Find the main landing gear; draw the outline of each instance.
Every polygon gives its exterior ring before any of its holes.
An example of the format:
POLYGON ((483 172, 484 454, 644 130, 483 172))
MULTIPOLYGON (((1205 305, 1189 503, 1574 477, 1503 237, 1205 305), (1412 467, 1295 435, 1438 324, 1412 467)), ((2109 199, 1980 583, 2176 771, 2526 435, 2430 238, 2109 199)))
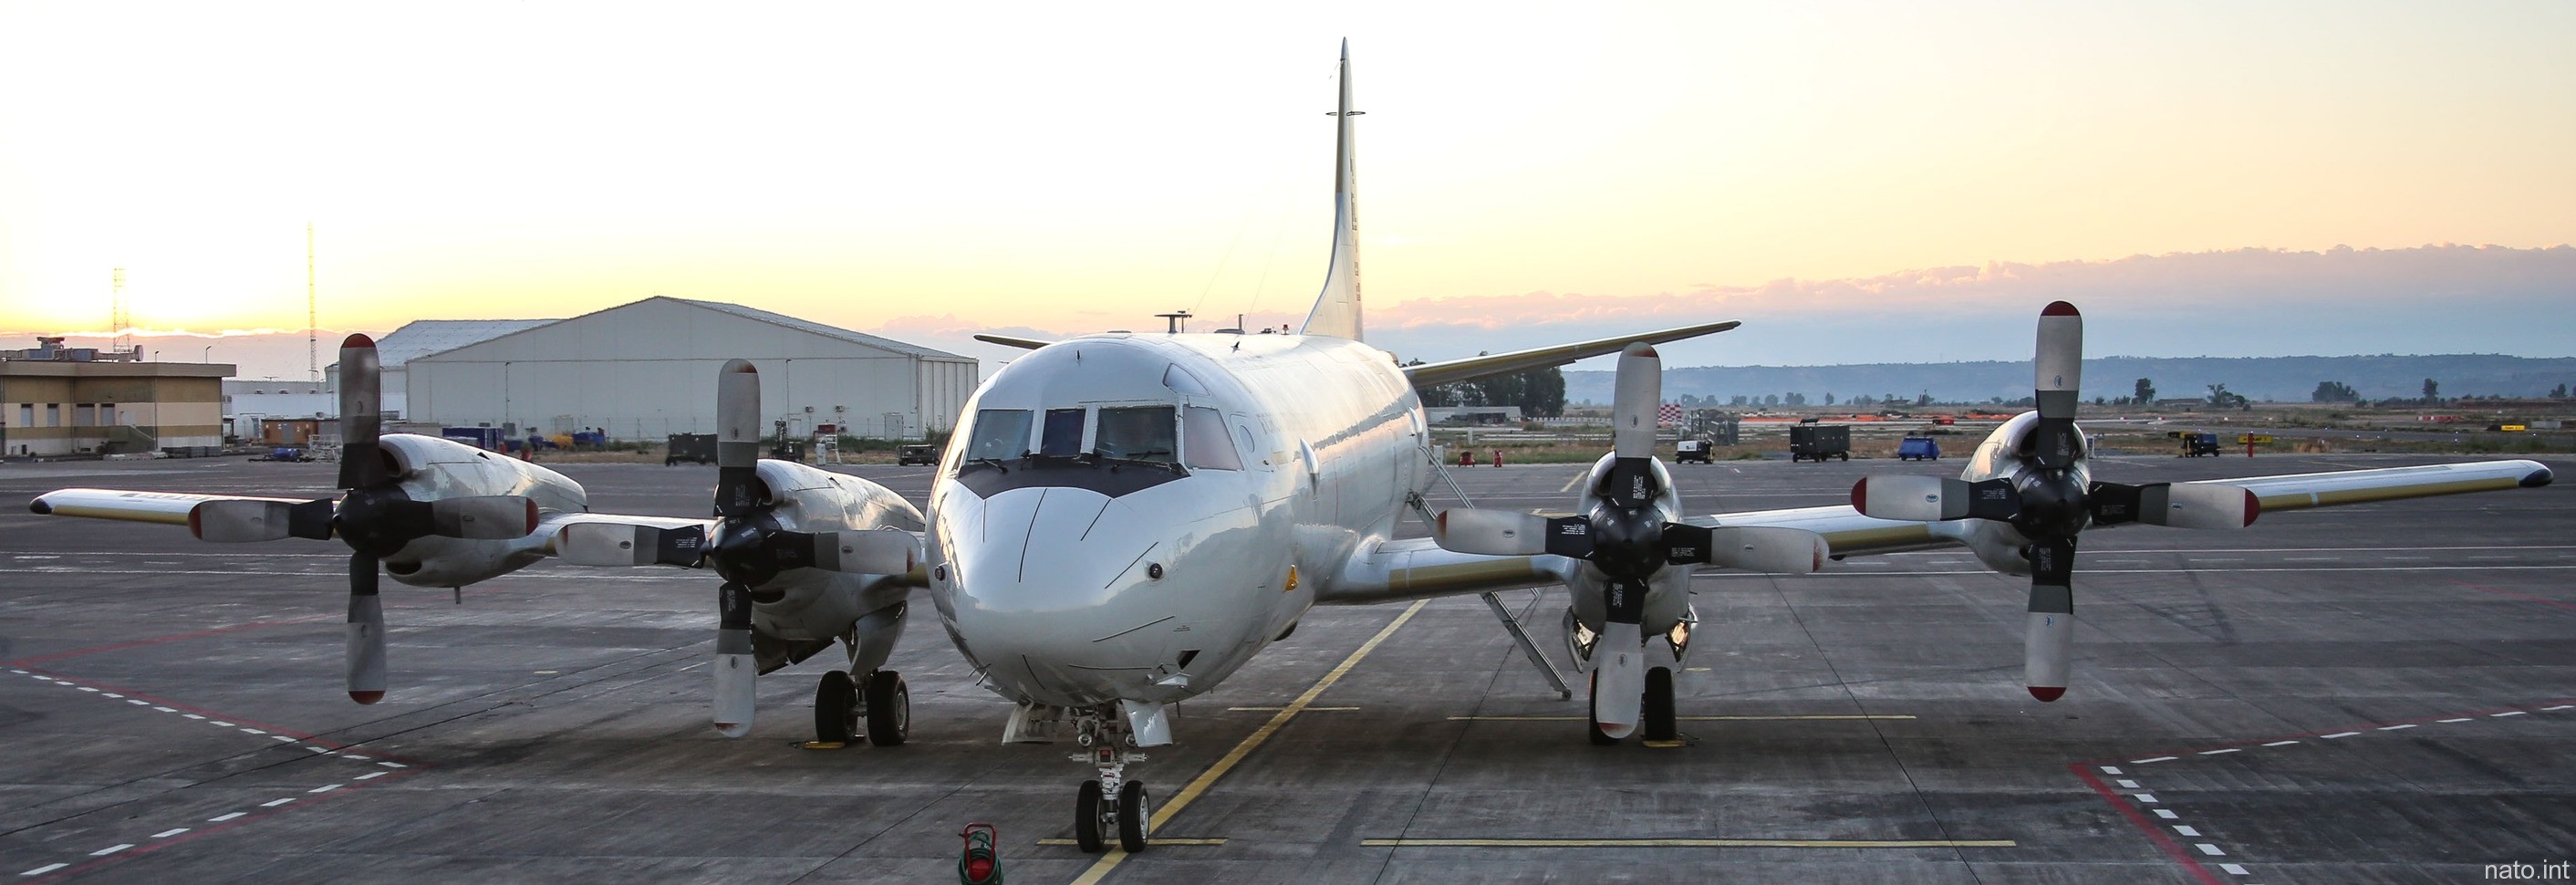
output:
POLYGON ((896 671, 878 670, 868 673, 863 680, 854 679, 847 671, 835 670, 825 674, 819 682, 814 705, 817 743, 827 745, 852 743, 862 733, 872 745, 883 747, 899 746, 905 742, 909 726, 909 690, 896 671))
MULTIPOLYGON (((1645 674, 1642 704, 1641 741, 1645 746, 1659 748, 1681 746, 1677 723, 1673 670, 1665 667, 1650 667, 1645 674)), ((1598 717, 1599 703, 1599 670, 1594 670, 1590 682, 1591 696, 1587 732, 1591 744, 1595 746, 1612 746, 1620 744, 1623 739, 1605 734, 1598 717)))
POLYGON ((1099 778, 1083 782, 1077 792, 1075 831, 1077 846, 1086 853, 1104 851, 1107 835, 1114 833, 1120 847, 1129 854, 1145 851, 1151 820, 1150 797, 1142 781, 1124 779, 1124 768, 1128 763, 1145 761, 1146 755, 1137 751, 1117 706, 1106 706, 1076 715, 1077 741, 1086 751, 1068 758, 1094 764, 1099 778))

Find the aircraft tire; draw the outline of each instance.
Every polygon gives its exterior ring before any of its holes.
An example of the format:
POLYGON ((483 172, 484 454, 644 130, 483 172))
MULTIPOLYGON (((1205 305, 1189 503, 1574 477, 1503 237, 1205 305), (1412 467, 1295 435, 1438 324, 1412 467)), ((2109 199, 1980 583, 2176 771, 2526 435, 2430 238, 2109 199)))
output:
POLYGON ((1675 691, 1673 673, 1669 668, 1655 667, 1649 669, 1646 675, 1643 702, 1643 739, 1649 743, 1674 741, 1678 739, 1675 704, 1675 691))
POLYGON ((909 690, 898 673, 888 670, 879 670, 870 674, 866 687, 866 731, 869 742, 878 747, 901 746, 908 737, 909 719, 909 690))
POLYGON ((1143 852, 1147 847, 1147 836, 1151 818, 1150 800, 1142 781, 1129 780, 1122 785, 1116 810, 1117 828, 1120 845, 1125 852, 1132 854, 1143 852))
POLYGON ((1099 853, 1105 849, 1102 834, 1102 785, 1096 780, 1087 780, 1078 788, 1075 827, 1075 839, 1078 849, 1086 853, 1099 853))
POLYGON ((847 744, 854 739, 860 722, 857 688, 846 671, 834 670, 823 675, 818 683, 814 705, 817 742, 847 744))

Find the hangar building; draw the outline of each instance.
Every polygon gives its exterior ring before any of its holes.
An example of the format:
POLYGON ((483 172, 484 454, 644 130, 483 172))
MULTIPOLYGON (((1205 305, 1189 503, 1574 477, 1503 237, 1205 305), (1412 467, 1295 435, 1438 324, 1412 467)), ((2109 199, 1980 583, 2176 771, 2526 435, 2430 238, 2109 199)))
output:
MULTIPOLYGON (((715 387, 718 370, 732 357, 750 359, 762 375, 764 420, 787 420, 790 436, 803 436, 829 424, 852 436, 909 439, 955 427, 962 407, 979 380, 976 359, 738 305, 667 297, 655 297, 559 321, 545 322, 403 360, 404 421, 447 426, 509 425, 551 433, 598 427, 617 439, 659 440, 668 434, 716 432, 715 387)), ((388 374, 388 407, 395 380, 388 374)))

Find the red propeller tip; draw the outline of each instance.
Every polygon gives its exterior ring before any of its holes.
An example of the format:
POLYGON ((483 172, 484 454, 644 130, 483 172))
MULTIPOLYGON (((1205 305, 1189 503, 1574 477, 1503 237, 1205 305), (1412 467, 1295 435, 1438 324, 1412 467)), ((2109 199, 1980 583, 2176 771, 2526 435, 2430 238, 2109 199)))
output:
POLYGON ((2245 492, 2246 495, 2244 525, 2250 527, 2259 516, 2261 509, 2259 497, 2250 489, 2245 492))
POLYGON ((1867 477, 1856 482, 1850 491, 1850 503, 1855 511, 1865 512, 1867 477))
POLYGON ((2054 301, 2043 309, 2042 316, 2080 316, 2079 311, 2071 303, 2064 301, 2054 301))
POLYGON ((2066 690, 2064 687, 2053 687, 2029 686, 2028 691, 2036 699, 2043 702, 2054 702, 2063 696, 2066 690))
POLYGON ((364 705, 377 703, 384 697, 385 692, 380 690, 368 691, 353 690, 348 692, 350 698, 357 703, 364 705))
POLYGON ((1652 358, 1659 358, 1657 351, 1651 345, 1647 345, 1640 348, 1637 352, 1637 356, 1652 358))
POLYGON ((371 348, 375 346, 375 342, 368 336, 362 333, 354 333, 345 338, 341 346, 343 349, 354 348, 371 348))

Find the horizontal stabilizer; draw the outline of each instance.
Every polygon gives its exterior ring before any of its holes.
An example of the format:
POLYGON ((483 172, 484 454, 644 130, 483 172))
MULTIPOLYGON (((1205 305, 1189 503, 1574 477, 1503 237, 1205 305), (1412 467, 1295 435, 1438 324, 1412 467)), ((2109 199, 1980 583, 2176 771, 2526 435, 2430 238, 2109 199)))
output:
POLYGON ((1056 342, 987 333, 978 333, 972 336, 976 340, 988 343, 1033 350, 1045 347, 1056 342))
POLYGON ((1619 352, 1632 343, 1657 344, 1730 330, 1740 325, 1739 321, 1726 321, 1603 338, 1580 342, 1408 366, 1402 369, 1416 386, 1444 384, 1563 365, 1590 357, 1619 352))

